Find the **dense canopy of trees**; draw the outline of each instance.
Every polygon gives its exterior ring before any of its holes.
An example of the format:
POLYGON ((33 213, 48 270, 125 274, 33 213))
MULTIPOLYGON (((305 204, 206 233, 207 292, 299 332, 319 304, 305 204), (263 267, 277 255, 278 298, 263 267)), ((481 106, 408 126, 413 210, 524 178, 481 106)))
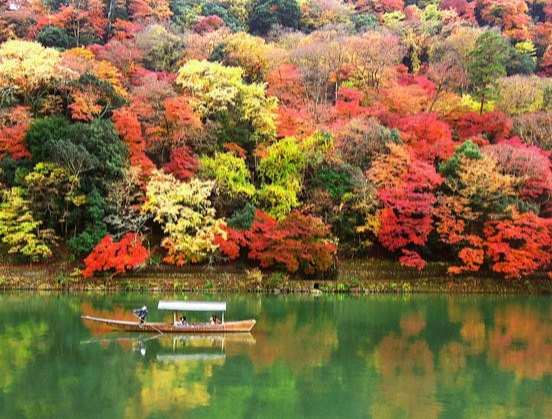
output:
POLYGON ((0 4, 0 251, 34 262, 70 252, 82 262, 86 276, 102 271, 119 273, 154 260, 175 264, 223 262, 238 258, 247 263, 307 274, 320 274, 338 267, 338 257, 388 257, 420 270, 430 261, 448 260, 451 274, 487 269, 510 279, 551 270, 552 238, 552 3, 509 0, 503 2, 451 0, 420 2, 357 0, 214 0, 35 2, 12 0, 0 4))

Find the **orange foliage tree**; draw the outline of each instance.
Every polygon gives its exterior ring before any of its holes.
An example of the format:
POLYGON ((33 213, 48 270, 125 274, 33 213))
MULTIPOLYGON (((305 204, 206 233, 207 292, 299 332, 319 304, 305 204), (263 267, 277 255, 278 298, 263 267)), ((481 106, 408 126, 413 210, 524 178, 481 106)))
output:
POLYGON ((552 221, 540 218, 532 212, 520 213, 512 208, 512 216, 508 219, 486 222, 484 229, 485 241, 484 245, 486 256, 490 259, 491 269, 495 272, 504 274, 505 278, 518 278, 543 270, 550 269, 552 260, 552 221))
POLYGON ((81 272, 85 278, 93 277, 94 272, 114 270, 114 274, 126 272, 129 269, 133 269, 137 266, 144 263, 148 257, 148 252, 142 244, 142 240, 140 235, 133 233, 128 233, 118 242, 114 242, 111 235, 105 236, 85 259, 84 261, 86 268, 81 272))
POLYGON ((117 131, 129 149, 130 159, 130 163, 134 166, 140 167, 143 175, 148 176, 156 166, 153 163, 145 153, 145 142, 142 134, 140 122, 135 114, 128 108, 121 108, 113 113, 113 121, 117 131))

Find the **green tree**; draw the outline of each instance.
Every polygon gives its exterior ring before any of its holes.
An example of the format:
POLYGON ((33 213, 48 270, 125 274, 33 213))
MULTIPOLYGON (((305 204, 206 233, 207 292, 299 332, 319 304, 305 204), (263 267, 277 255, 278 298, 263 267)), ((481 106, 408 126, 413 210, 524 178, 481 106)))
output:
POLYGON ((35 164, 44 161, 52 162, 67 168, 71 174, 78 177, 83 185, 87 184, 99 186, 120 178, 122 171, 126 164, 128 155, 127 148, 120 139, 111 121, 98 119, 89 124, 81 123, 72 124, 62 116, 37 120, 32 124, 25 138, 26 143, 32 155, 32 159, 35 164))
POLYGON ((161 70, 171 71, 175 70, 178 63, 182 57, 182 52, 184 46, 182 38, 177 35, 170 32, 164 27, 160 25, 155 24, 147 27, 144 31, 140 32, 137 36, 136 44, 138 48, 144 51, 144 56, 143 61, 146 68, 156 71, 163 71, 161 70))
POLYGON ((67 49, 70 45, 70 40, 66 30, 62 28, 55 26, 47 26, 41 30, 36 39, 45 47, 58 48, 63 49, 67 49))
POLYGON ((472 90, 475 96, 480 102, 480 112, 482 115, 485 102, 493 99, 497 93, 498 79, 506 75, 506 64, 510 57, 510 52, 509 44, 502 36, 491 31, 486 31, 477 38, 474 48, 468 54, 468 63, 467 67, 469 72, 472 90))
POLYGON ((225 209, 232 206, 234 200, 250 198, 254 195, 255 189, 250 180, 250 174, 246 166, 245 160, 230 153, 220 153, 216 152, 214 158, 205 156, 200 158, 201 168, 198 174, 199 178, 216 181, 217 189, 220 196, 219 203, 216 207, 225 209))
POLYGON ((232 31, 237 32, 243 31, 246 29, 244 23, 244 17, 245 10, 244 6, 237 5, 240 2, 236 2, 237 8, 229 4, 227 8, 221 3, 230 3, 223 0, 220 3, 215 1, 204 1, 202 11, 202 15, 207 16, 215 15, 221 18, 224 22, 232 31))
POLYGON ((231 217, 227 219, 227 225, 233 229, 238 230, 249 230, 254 222, 255 218, 256 209, 251 203, 247 202, 242 209, 235 212, 231 217))
POLYGON ((511 49, 511 58, 508 62, 506 67, 508 75, 522 74, 523 75, 530 75, 534 74, 537 65, 536 54, 536 49, 533 43, 529 40, 525 41, 519 42, 511 49))
POLYGON ((295 207, 299 206, 298 194, 301 190, 302 178, 302 173, 305 163, 304 157, 295 138, 287 137, 275 143, 266 149, 267 155, 260 162, 257 169, 263 184, 261 188, 257 193, 256 198, 263 208, 267 210, 269 214, 279 220, 283 219, 295 207))
POLYGON ((111 121, 98 119, 89 124, 79 123, 71 124, 63 118, 45 118, 32 124, 26 136, 26 140, 34 162, 39 163, 44 162, 53 163, 62 168, 66 169, 69 175, 78 180, 79 187, 71 195, 73 201, 69 212, 63 214, 64 229, 72 249, 78 252, 89 253, 99 241, 109 232, 103 219, 107 214, 105 198, 110 192, 109 188, 112 183, 122 178, 122 172, 128 160, 128 151, 116 132, 111 121))
POLYGON ((274 24, 280 24, 281 26, 298 29, 301 12, 297 0, 260 0, 255 4, 249 20, 249 28, 251 33, 256 34, 263 35, 267 34, 274 24))
POLYGON ((72 227, 72 236, 68 242, 71 249, 80 254, 86 254, 91 252, 92 250, 108 232, 107 226, 104 221, 106 214, 106 203, 103 197, 98 190, 95 188, 85 196, 85 204, 77 207, 67 216, 66 223, 72 227))

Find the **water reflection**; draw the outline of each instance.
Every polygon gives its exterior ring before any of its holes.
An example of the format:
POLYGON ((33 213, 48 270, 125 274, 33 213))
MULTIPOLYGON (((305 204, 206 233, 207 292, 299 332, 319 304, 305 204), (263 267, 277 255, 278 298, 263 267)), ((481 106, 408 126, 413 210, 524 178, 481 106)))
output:
POLYGON ((151 333, 145 334, 115 332, 105 334, 99 337, 82 341, 81 344, 107 346, 105 345, 117 344, 122 348, 135 353, 147 359, 155 359, 159 361, 176 361, 199 360, 205 361, 214 360, 224 360, 227 353, 231 356, 235 356, 245 352, 245 348, 256 344, 256 340, 250 333, 220 334, 215 333, 189 334, 155 334, 151 333))
POLYGON ((438 400, 437 387, 437 376, 434 366, 434 356, 426 340, 420 336, 426 325, 423 313, 419 311, 411 311, 402 315, 399 323, 400 333, 391 332, 375 347, 374 366, 377 372, 382 378, 376 389, 377 393, 370 411, 374 417, 385 418, 407 417, 412 418, 437 418, 444 408, 438 400))
POLYGON ((385 418, 506 417, 549 417, 552 407, 552 304, 550 298, 416 295, 404 300, 391 296, 321 296, 228 296, 229 312, 237 318, 256 318, 258 322, 251 334, 205 335, 115 334, 89 328, 80 318, 83 313, 119 318, 141 303, 154 305, 159 296, 132 295, 82 296, 0 294, 0 369, 0 389, 4 395, 0 402, 0 417, 100 417, 104 418, 187 417, 385 418))

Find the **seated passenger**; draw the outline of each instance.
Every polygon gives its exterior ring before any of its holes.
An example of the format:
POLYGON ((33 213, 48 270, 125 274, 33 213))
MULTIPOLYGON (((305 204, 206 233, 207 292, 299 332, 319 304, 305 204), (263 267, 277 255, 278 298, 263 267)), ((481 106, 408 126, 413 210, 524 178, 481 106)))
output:
POLYGON ((221 322, 217 317, 216 315, 213 315, 210 319, 209 323, 213 325, 216 324, 220 324, 221 322))
POLYGON ((180 327, 187 326, 188 324, 185 316, 182 316, 179 321, 178 320, 175 324, 175 326, 180 327))

